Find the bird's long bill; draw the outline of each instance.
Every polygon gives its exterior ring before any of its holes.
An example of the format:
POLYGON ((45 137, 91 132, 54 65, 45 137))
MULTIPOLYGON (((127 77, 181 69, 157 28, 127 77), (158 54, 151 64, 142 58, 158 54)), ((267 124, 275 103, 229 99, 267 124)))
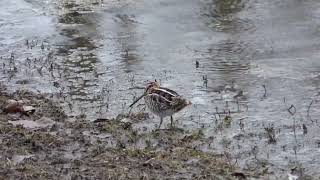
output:
POLYGON ((142 98, 147 94, 145 93, 143 94, 134 101, 129 107, 131 107, 135 104, 142 98))

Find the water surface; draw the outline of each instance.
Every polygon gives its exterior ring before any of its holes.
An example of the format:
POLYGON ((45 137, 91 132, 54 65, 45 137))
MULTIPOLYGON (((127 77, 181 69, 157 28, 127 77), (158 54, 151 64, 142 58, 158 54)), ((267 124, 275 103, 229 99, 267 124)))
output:
MULTIPOLYGON (((0 15, 0 47, 2 66, 1 80, 13 89, 26 88, 45 93, 53 93, 54 97, 63 104, 70 117, 76 117, 80 114, 87 114, 87 118, 91 120, 103 117, 113 117, 128 110, 128 106, 141 92, 146 82, 157 79, 162 85, 173 89, 193 102, 192 106, 173 117, 177 120, 176 126, 189 130, 202 129, 207 137, 212 137, 212 142, 195 147, 208 151, 230 154, 242 168, 253 169, 264 164, 279 177, 285 177, 295 166, 302 166, 306 175, 319 176, 320 156, 319 146, 320 140, 318 133, 319 125, 317 121, 320 116, 318 95, 319 83, 320 2, 313 0, 300 1, 296 0, 275 1, 251 0, 203 0, 199 1, 187 0, 162 0, 107 2, 63 2, 49 3, 32 0, 13 3, 0 2, 4 8, 0 15), (271 144, 265 128, 274 129, 276 142, 271 144), (195 67, 198 60, 200 67, 195 67)), ((136 126, 153 129, 160 120, 152 115, 149 120, 136 126)), ((133 111, 139 111, 144 107, 138 106, 133 111)))

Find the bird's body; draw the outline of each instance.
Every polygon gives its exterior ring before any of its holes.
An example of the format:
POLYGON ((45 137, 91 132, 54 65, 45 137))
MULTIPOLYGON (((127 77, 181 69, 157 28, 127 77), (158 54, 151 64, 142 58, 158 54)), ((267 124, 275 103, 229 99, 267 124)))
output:
POLYGON ((151 112, 160 117, 161 122, 160 120, 159 129, 161 126, 164 117, 170 116, 171 118, 171 127, 173 123, 173 120, 172 115, 178 112, 187 106, 191 104, 191 102, 187 100, 174 91, 170 89, 164 87, 160 87, 160 85, 156 82, 152 82, 147 85, 147 86, 144 94, 133 103, 130 106, 130 107, 143 97, 144 97, 145 102, 146 106, 151 112))

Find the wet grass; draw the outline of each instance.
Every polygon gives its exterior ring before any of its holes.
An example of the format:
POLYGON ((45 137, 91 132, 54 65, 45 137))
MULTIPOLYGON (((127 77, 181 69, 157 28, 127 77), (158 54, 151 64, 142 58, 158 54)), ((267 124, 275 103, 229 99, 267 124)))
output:
POLYGON ((0 161, 0 177, 6 179, 45 179, 66 178, 77 179, 81 178, 94 179, 155 179, 172 178, 195 179, 236 179, 242 177, 251 177, 250 173, 241 173, 237 167, 228 163, 226 158, 222 155, 205 152, 196 148, 195 144, 206 141, 202 131, 188 132, 181 129, 173 129, 153 130, 149 132, 136 130, 133 126, 136 122, 149 118, 147 113, 124 114, 112 119, 102 119, 90 122, 84 119, 73 122, 68 120, 63 111, 50 100, 43 96, 28 92, 20 91, 10 94, 2 90, 0 99, 3 105, 10 98, 23 99, 36 107, 36 112, 28 117, 17 114, 0 114, 0 153, 0 161), (26 128, 21 125, 12 125, 8 120, 30 119, 37 122, 41 117, 46 117, 55 121, 55 126, 33 129, 26 128), (23 157, 19 161, 17 157, 23 157))

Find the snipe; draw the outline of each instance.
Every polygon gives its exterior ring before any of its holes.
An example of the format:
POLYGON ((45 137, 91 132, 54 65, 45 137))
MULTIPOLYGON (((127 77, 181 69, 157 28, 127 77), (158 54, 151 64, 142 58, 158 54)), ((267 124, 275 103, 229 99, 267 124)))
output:
POLYGON ((160 117, 160 123, 158 128, 160 128, 165 117, 170 116, 171 123, 171 127, 173 127, 173 119, 172 115, 178 112, 183 109, 187 106, 191 104, 191 102, 187 100, 174 91, 170 89, 164 87, 160 87, 160 84, 157 82, 149 82, 146 87, 144 94, 143 94, 133 102, 130 106, 131 107, 136 103, 142 98, 144 97, 145 103, 147 107, 151 112, 160 117))

